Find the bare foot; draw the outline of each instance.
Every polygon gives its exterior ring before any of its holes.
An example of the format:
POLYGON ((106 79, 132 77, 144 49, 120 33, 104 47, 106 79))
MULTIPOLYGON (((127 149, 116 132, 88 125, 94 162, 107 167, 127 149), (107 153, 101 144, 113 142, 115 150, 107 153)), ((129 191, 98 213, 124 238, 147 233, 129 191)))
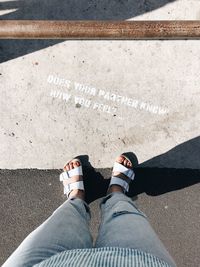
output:
MULTIPOLYGON (((79 198, 83 200, 85 199, 85 191, 83 190, 78 189, 74 189, 69 193, 68 198, 69 199, 71 199, 73 197, 79 198)), ((81 166, 79 165, 81 164, 77 161, 75 162, 71 162, 65 165, 64 167, 64 171, 68 171, 73 169, 73 168, 81 166)), ((65 180, 64 183, 65 185, 65 180)))
MULTIPOLYGON (((132 163, 126 159, 122 154, 121 156, 120 156, 116 158, 116 162, 117 162, 124 165, 125 167, 130 168, 132 167, 132 163)), ((123 187, 122 187, 119 185, 111 185, 108 190, 107 193, 108 194, 112 193, 113 192, 119 192, 124 193, 124 191, 123 187)))

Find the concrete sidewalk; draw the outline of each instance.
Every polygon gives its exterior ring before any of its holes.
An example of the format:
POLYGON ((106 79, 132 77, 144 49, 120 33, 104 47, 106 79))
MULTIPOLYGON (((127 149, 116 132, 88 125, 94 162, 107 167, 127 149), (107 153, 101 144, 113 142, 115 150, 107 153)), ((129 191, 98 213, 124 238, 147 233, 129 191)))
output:
MULTIPOLYGON (((133 41, 72 41, 28 40, 0 40, 0 69, 1 103, 0 107, 1 119, 0 141, 2 152, 0 156, 0 167, 9 169, 26 168, 51 169, 61 168, 63 162, 77 154, 90 154, 93 165, 97 168, 104 168, 112 165, 113 153, 119 154, 123 151, 133 151, 137 154, 139 162, 143 162, 168 151, 181 144, 199 136, 200 113, 200 95, 199 91, 200 77, 198 71, 200 67, 200 48, 198 40, 174 40, 169 41, 155 40, 147 41, 143 40, 133 41)), ((113 0, 108 3, 91 1, 57 1, 32 1, 16 3, 17 10, 7 14, 2 14, 1 19, 126 19, 134 20, 200 19, 198 1, 192 0, 171 1, 166 0, 154 1, 121 1, 113 0)), ((9 5, 1 1, 3 10, 13 6, 13 1, 9 5)), ((186 163, 192 164, 194 168, 199 168, 199 162, 186 163)), ((173 160, 173 164, 177 169, 180 164, 173 160)), ((188 167, 181 164, 181 168, 188 167)))

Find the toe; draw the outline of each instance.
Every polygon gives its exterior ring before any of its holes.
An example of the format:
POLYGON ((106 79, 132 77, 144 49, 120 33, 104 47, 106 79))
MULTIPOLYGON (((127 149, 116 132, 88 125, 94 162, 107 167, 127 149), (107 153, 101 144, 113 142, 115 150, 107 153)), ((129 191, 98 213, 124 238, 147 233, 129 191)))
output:
POLYGON ((116 161, 119 163, 123 163, 124 159, 124 157, 122 156, 120 156, 116 158, 116 161))
POLYGON ((70 170, 72 170, 74 167, 72 162, 69 163, 70 170))
POLYGON ((128 167, 131 168, 132 166, 132 164, 129 160, 128 165, 128 167))
POLYGON ((69 171, 70 169, 69 164, 66 164, 64 168, 64 170, 69 171))
POLYGON ((132 165, 131 161, 127 159, 122 155, 120 155, 120 156, 116 158, 116 161, 121 164, 123 164, 125 167, 130 168, 132 167, 132 165))
POLYGON ((80 166, 80 162, 76 161, 73 161, 68 163, 64 166, 63 170, 64 168, 64 171, 69 171, 76 167, 79 167, 80 166))
POLYGON ((123 165, 126 167, 127 167, 127 163, 128 163, 127 159, 124 159, 123 165))
POLYGON ((77 167, 81 166, 80 165, 80 164, 77 160, 75 163, 74 161, 74 166, 77 167))

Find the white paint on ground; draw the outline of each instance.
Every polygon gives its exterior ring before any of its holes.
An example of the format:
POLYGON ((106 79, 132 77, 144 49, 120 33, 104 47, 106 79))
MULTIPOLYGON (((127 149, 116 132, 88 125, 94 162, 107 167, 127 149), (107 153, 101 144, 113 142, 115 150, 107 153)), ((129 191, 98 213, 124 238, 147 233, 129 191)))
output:
MULTIPOLYGON (((62 168, 65 162, 78 154, 88 154, 94 167, 108 167, 112 166, 114 158, 123 151, 134 151, 138 157, 139 162, 143 162, 168 151, 181 144, 199 135, 200 89, 200 50, 199 41, 156 41, 67 41, 4 63, 0 64, 0 112, 1 116, 0 131, 0 143, 1 147, 0 160, 0 168, 7 168, 11 169, 20 168, 62 168), (145 110, 145 103, 139 109, 110 100, 108 92, 114 95, 126 96, 131 99, 146 103, 154 107, 160 107, 170 111, 161 115, 145 110), (47 79, 51 74, 61 79, 48 84, 47 79), (98 96, 99 90, 103 90, 105 94, 98 96), (71 82, 76 83, 75 88, 71 88, 71 82), (83 87, 87 84, 91 89, 83 87)), ((200 18, 197 7, 198 1, 176 1, 152 12, 148 12, 133 19, 175 19, 189 19, 200 18), (191 8, 196 12, 191 12, 191 8)), ((199 168, 199 163, 195 161, 189 161, 184 167, 199 168)), ((183 166, 182 162, 173 161, 169 167, 183 166)))

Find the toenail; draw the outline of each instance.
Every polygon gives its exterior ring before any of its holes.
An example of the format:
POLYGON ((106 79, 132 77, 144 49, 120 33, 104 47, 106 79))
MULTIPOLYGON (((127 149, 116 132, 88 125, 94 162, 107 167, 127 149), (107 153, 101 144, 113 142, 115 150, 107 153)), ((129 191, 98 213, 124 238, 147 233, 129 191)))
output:
POLYGON ((71 162, 69 165, 71 169, 73 168, 73 164, 71 162))
POLYGON ((121 156, 120 155, 117 159, 117 162, 118 160, 121 164, 123 162, 124 158, 121 156))

